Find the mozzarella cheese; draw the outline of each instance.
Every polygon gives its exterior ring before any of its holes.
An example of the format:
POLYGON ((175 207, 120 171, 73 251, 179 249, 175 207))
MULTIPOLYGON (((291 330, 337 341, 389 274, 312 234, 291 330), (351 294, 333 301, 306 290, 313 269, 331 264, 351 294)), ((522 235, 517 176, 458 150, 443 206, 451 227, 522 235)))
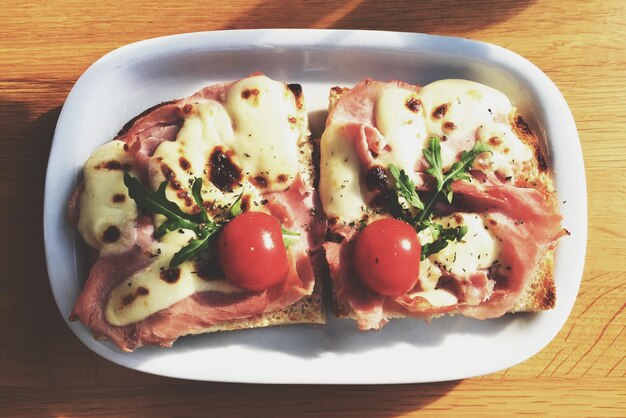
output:
POLYGON ((361 166, 358 153, 354 146, 354 141, 347 131, 349 125, 342 123, 333 123, 327 127, 322 136, 320 146, 320 170, 319 193, 324 210, 328 218, 338 218, 347 222, 359 220, 365 214, 367 206, 363 197, 360 178, 361 166))
POLYGON ((421 156, 427 137, 426 126, 424 122, 423 111, 421 107, 411 110, 407 104, 411 99, 418 100, 414 91, 389 84, 381 93, 375 104, 375 118, 377 127, 387 142, 391 149, 387 152, 382 153, 377 157, 382 166, 387 166, 392 162, 411 176, 415 175, 415 163, 421 156))
POLYGON ((520 167, 522 162, 530 160, 533 156, 531 149, 514 134, 510 127, 509 118, 515 110, 508 98, 501 92, 485 85, 467 80, 450 79, 437 81, 424 86, 420 91, 420 96, 424 109, 428 134, 447 139, 441 142, 443 166, 446 170, 456 161, 458 148, 450 145, 458 141, 471 141, 477 140, 491 146, 494 152, 481 156, 484 164, 505 177, 511 177, 520 167))
POLYGON ((507 124, 494 122, 483 126, 477 131, 477 140, 491 147, 494 153, 482 153, 476 160, 478 164, 487 166, 493 171, 506 178, 513 178, 518 171, 523 168, 523 164, 533 158, 533 152, 529 146, 521 141, 513 131, 510 124, 507 124))
POLYGON ((423 298, 427 300, 433 307, 440 307, 456 305, 458 303, 458 299, 455 295, 448 291, 443 289, 434 289, 434 290, 415 292, 409 295, 409 296, 413 298, 418 296, 423 298))
POLYGON ((129 169, 131 162, 131 157, 124 149, 124 142, 115 140, 103 145, 95 150, 84 166, 84 189, 80 195, 79 202, 78 230, 87 243, 92 247, 109 254, 126 251, 134 242, 136 237, 135 222, 137 215, 137 207, 132 199, 128 195, 128 191, 123 182, 123 174, 125 169, 129 169))
POLYGON ((169 269, 168 266, 174 254, 178 251, 192 239, 196 238, 194 232, 187 230, 177 230, 168 233, 150 250, 154 257, 154 262, 122 282, 112 290, 105 311, 105 317, 108 323, 115 326, 122 326, 138 322, 157 312, 170 306, 181 300, 198 292, 215 291, 228 294, 242 292, 242 290, 232 285, 225 279, 204 279, 197 274, 195 264, 188 260, 175 268, 169 269))
MULTIPOLYGON (((250 182, 264 191, 283 191, 290 186, 299 173, 298 140, 301 134, 298 110, 293 93, 283 84, 260 75, 244 79, 234 84, 228 93, 225 103, 210 100, 193 105, 186 115, 184 123, 175 141, 166 141, 160 144, 150 159, 151 182, 154 189, 166 179, 169 183, 166 193, 169 199, 176 202, 185 212, 192 213, 196 210, 191 194, 191 185, 196 177, 205 177, 202 190, 203 200, 224 206, 232 203, 241 192, 242 185, 247 192, 257 190, 250 182)), ((258 193, 252 199, 258 203, 261 199, 258 193)))
MULTIPOLYGON (((488 227, 484 216, 473 213, 454 213, 448 216, 433 218, 433 222, 448 228, 467 226, 467 231, 464 237, 459 241, 452 241, 443 249, 437 253, 431 255, 427 258, 429 263, 438 267, 439 271, 431 267, 427 274, 420 278, 422 284, 426 283, 424 289, 432 289, 432 282, 445 272, 462 277, 492 266, 501 254, 500 241, 488 227)), ((425 229, 418 234, 422 245, 433 242, 433 238, 430 229, 425 229)))

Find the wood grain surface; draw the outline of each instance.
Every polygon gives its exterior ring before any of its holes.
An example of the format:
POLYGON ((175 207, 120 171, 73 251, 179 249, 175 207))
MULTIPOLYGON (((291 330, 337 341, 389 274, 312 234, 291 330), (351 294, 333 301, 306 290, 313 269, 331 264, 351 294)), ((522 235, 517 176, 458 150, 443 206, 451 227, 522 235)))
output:
POLYGON ((0 251, 0 416, 23 416, 397 416, 418 414, 487 415, 626 416, 626 313, 626 127, 626 2, 617 0, 504 2, 484 0, 457 2, 348 1, 344 2, 312 1, 125 1, 51 0, 38 2, 1 0, 0 13, 0 251), (76 339, 58 313, 49 288, 42 241, 42 202, 47 159, 59 110, 74 82, 91 63, 114 48, 146 38, 191 31, 281 27, 368 29, 416 32, 465 37, 502 45, 530 59, 558 85, 573 111, 582 143, 589 193, 589 236, 585 271, 577 302, 564 328, 542 352, 520 365, 498 373, 467 380, 433 384, 382 386, 274 386, 191 382, 148 375, 122 368, 98 357, 76 339))

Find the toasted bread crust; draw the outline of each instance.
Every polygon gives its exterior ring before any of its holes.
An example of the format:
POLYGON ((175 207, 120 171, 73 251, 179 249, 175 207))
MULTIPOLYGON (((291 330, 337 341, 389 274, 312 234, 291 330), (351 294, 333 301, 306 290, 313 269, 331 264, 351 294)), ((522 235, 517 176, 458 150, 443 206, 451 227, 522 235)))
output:
POLYGON ((266 312, 252 317, 228 321, 223 322, 197 331, 193 334, 199 334, 222 331, 228 331, 275 326, 305 324, 313 324, 322 325, 326 323, 326 312, 323 297, 324 292, 321 275, 316 271, 316 284, 312 295, 306 297, 282 310, 271 312, 266 312))
MULTIPOLYGON (((554 308, 556 301, 556 291, 554 279, 554 250, 552 247, 543 255, 538 264, 533 278, 521 294, 515 304, 508 312, 512 313, 521 312, 537 312, 554 308)), ((513 131, 521 140, 532 148, 534 157, 524 169, 515 185, 522 187, 531 187, 544 190, 550 193, 554 193, 554 187, 538 137, 516 109, 510 116, 509 121, 513 131)), ((332 310, 336 317, 342 318, 359 319, 346 300, 338 297, 335 283, 331 279, 332 310)), ((329 98, 329 112, 333 109, 344 94, 350 91, 350 88, 336 86, 330 89, 329 98)), ((392 314, 387 317, 390 319, 403 317, 403 315, 392 314)), ((442 316, 438 314, 426 318, 442 316)))

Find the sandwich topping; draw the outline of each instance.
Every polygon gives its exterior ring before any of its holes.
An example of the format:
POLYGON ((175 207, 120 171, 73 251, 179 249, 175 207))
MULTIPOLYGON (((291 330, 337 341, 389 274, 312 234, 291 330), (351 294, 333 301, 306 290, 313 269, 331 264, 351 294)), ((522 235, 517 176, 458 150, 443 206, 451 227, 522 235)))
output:
POLYGON ((127 352, 145 344, 171 345, 176 338, 223 322, 283 309, 313 292, 314 280, 313 267, 308 253, 317 245, 314 195, 306 166, 307 123, 301 91, 261 75, 254 75, 239 81, 207 87, 189 98, 167 103, 148 111, 129 123, 117 138, 94 151, 84 168, 84 181, 78 190, 77 204, 69 207, 82 236, 99 254, 70 318, 83 321, 98 336, 107 338, 127 352), (232 239, 234 229, 252 214, 256 225, 246 227, 248 236, 232 239), (237 267, 254 264, 260 256, 269 267, 255 276, 237 267), (238 251, 257 236, 260 244, 252 252, 238 251), (286 232, 288 248, 282 241, 286 232), (217 240, 228 243, 220 248, 217 240), (260 222, 268 228, 256 228, 260 222))
MULTIPOLYGON (((555 195, 543 178, 545 169, 538 145, 527 125, 520 129, 521 117, 505 95, 494 89, 468 80, 440 80, 421 88, 398 82, 385 83, 367 80, 349 91, 341 90, 341 98, 335 98, 320 145, 320 196, 332 236, 325 248, 338 300, 344 301, 356 317, 361 329, 380 328, 393 316, 425 317, 454 311, 479 318, 497 317, 511 309, 531 278, 541 258, 566 231, 562 229, 555 195), (381 219, 394 218, 411 225, 418 234, 421 250, 418 280, 404 292, 389 293, 371 284, 367 274, 352 266, 365 262, 359 247, 360 235, 381 219)), ((393 242, 383 243, 381 247, 393 247, 393 242)))

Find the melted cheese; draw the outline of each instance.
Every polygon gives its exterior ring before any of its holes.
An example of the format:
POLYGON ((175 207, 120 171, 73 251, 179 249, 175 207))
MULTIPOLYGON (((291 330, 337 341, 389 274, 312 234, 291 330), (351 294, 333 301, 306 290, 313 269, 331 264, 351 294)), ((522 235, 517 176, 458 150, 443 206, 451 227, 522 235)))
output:
POLYGON ((417 296, 422 297, 428 301, 433 307, 439 307, 455 305, 458 303, 458 299, 455 295, 448 291, 443 289, 433 289, 435 290, 422 291, 413 293, 408 296, 413 298, 417 296))
POLYGON ((108 143, 95 150, 84 166, 84 189, 80 195, 78 229, 85 241, 92 247, 107 253, 117 253, 125 251, 134 243, 136 235, 135 222, 137 215, 137 208, 134 201, 129 197, 127 189, 123 183, 124 168, 129 168, 132 161, 130 156, 124 149, 124 142, 116 140, 108 143))
POLYGON ((487 166, 493 171, 504 177, 514 177, 516 173, 523 168, 523 163, 529 161, 534 157, 533 152, 529 146, 521 141, 515 134, 509 124, 499 123, 491 123, 479 128, 477 135, 477 140, 491 147, 494 153, 483 153, 477 159, 475 164, 482 163, 487 166))
POLYGON ((456 138, 471 134, 480 126, 495 121, 506 122, 513 108, 509 100, 503 93, 482 84, 466 80, 450 79, 436 81, 425 86, 419 91, 426 117, 426 125, 429 133, 441 137, 456 138))
POLYGON ((358 154, 354 146, 354 139, 345 133, 346 125, 341 123, 332 123, 324 132, 321 139, 320 150, 321 155, 319 192, 321 201, 325 212, 328 218, 338 218, 345 222, 359 221, 365 213, 367 206, 362 198, 360 176, 361 166, 358 154))
MULTIPOLYGON (((426 258, 420 262, 419 279, 422 290, 426 291, 435 290, 438 280, 442 275, 441 269, 428 258, 426 258)), ((428 242, 432 242, 432 235, 430 235, 429 229, 422 231, 418 234, 420 238, 420 243, 423 245, 428 242), (427 235, 430 238, 426 238, 427 235)))
MULTIPOLYGON (((171 182, 166 190, 167 199, 176 202, 186 213, 194 213, 196 209, 191 193, 191 186, 196 177, 205 177, 210 170, 209 163, 210 156, 217 147, 223 152, 227 152, 235 137, 232 128, 231 121, 225 108, 217 102, 209 101, 194 106, 193 110, 187 116, 183 125, 177 136, 176 141, 166 141, 160 144, 151 158, 151 182, 154 189, 167 179, 164 172, 171 172, 180 186, 178 190, 171 182)), ((258 206, 262 199, 260 191, 245 178, 229 191, 222 191, 211 182, 204 180, 201 193, 204 202, 208 202, 218 209, 226 210, 234 203, 242 191, 251 198, 251 202, 258 206)), ((243 165, 241 159, 234 153, 230 158, 231 162, 240 169, 243 165)))
POLYGON ((226 105, 235 127, 235 141, 230 145, 242 161, 245 172, 249 172, 252 177, 262 175, 268 180, 268 190, 275 191, 285 190, 291 183, 299 170, 297 141, 300 136, 297 120, 297 109, 294 95, 284 84, 274 81, 264 76, 257 76, 244 79, 235 84, 228 93, 226 105), (289 179, 286 183, 276 180, 282 175, 286 175, 289 179))
MULTIPOLYGON (((160 144, 150 160, 151 182, 155 190, 165 179, 170 181, 166 192, 169 199, 176 202, 186 213, 193 213, 196 209, 191 193, 191 185, 196 177, 204 178, 202 193, 205 201, 213 201, 222 206, 232 203, 241 192, 241 186, 250 191, 256 190, 247 180, 261 177, 266 184, 264 191, 282 191, 289 187, 299 173, 298 142, 300 135, 297 107, 293 93, 283 84, 262 76, 255 76, 238 81, 229 91, 224 104, 210 100, 194 104, 187 115, 175 141, 166 141, 160 144), (212 183, 210 173, 211 159, 216 151, 226 156, 239 180, 225 190, 212 183)), ((259 193, 253 193, 253 201, 257 203, 261 200, 259 193)))
MULTIPOLYGON (((432 221, 448 228, 465 225, 468 229, 464 237, 459 241, 452 241, 443 249, 437 253, 431 255, 427 258, 440 268, 456 276, 465 276, 490 267, 498 258, 501 252, 499 239, 486 226, 484 217, 478 214, 462 213, 455 213, 449 216, 436 218, 432 221)), ((421 244, 432 242, 432 236, 421 235, 420 239, 424 239, 421 244)))
POLYGON ((218 280, 205 280, 196 274, 194 264, 189 260, 174 269, 168 269, 168 265, 174 254, 182 248, 190 240, 195 238, 195 233, 186 230, 168 232, 150 251, 156 256, 152 264, 123 281, 111 291, 105 310, 105 317, 108 323, 115 326, 122 326, 138 322, 159 311, 168 307, 185 298, 198 292, 215 291, 222 293, 234 293, 242 291, 224 279, 218 280))
POLYGON ((383 166, 387 166, 392 162, 411 176, 414 176, 416 162, 421 156, 427 136, 422 109, 418 107, 417 111, 411 111, 406 103, 412 98, 418 100, 415 91, 390 85, 382 91, 375 104, 375 117, 377 128, 385 138, 390 148, 388 152, 381 153, 377 159, 383 166))

